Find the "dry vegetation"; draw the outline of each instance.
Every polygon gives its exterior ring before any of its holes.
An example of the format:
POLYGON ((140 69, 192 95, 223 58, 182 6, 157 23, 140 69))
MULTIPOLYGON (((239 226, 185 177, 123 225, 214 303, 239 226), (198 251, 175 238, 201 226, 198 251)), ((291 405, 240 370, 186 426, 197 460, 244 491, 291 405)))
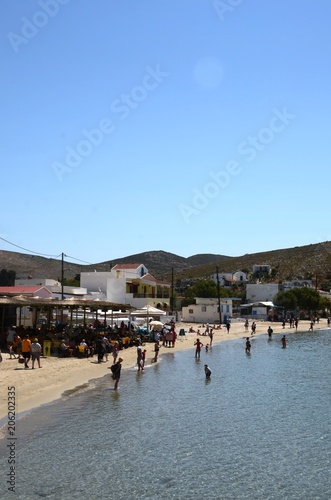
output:
MULTIPOLYGON (((170 281, 173 269, 175 280, 195 278, 206 278, 218 268, 219 272, 233 272, 239 270, 251 272, 253 264, 269 264, 273 269, 271 281, 278 282, 294 278, 303 279, 310 279, 328 282, 331 276, 331 241, 304 246, 245 255, 237 257, 209 254, 200 254, 186 258, 162 251, 151 251, 90 265, 82 265, 64 261, 64 275, 66 279, 72 279, 81 272, 102 271, 108 271, 117 263, 143 263, 152 275, 159 279, 170 281)), ((38 256, 6 251, 0 251, 0 269, 14 270, 18 278, 26 278, 29 274, 34 278, 49 277, 47 278, 61 279, 61 259, 49 259, 38 256)))

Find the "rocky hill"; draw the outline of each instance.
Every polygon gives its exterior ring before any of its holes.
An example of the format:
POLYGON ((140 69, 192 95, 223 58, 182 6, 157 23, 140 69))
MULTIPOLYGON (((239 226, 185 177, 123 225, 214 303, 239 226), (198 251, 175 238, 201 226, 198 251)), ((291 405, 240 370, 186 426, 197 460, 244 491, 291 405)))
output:
MULTIPOLYGON (((302 279, 311 279, 326 283, 331 277, 331 242, 323 242, 304 246, 243 255, 238 257, 210 254, 199 254, 186 258, 170 253, 162 251, 153 251, 141 253, 90 265, 84 265, 67 262, 64 257, 64 276, 68 279, 72 279, 81 272, 98 271, 108 271, 117 263, 143 263, 152 275, 160 279, 171 280, 172 270, 174 271, 175 280, 206 278, 218 268, 219 272, 233 272, 239 270, 251 272, 253 264, 269 264, 272 268, 272 281, 277 282, 295 278, 302 279)), ((50 259, 39 256, 6 251, 0 251, 0 269, 12 270, 16 272, 17 277, 26 278, 29 274, 34 278, 46 277, 57 279, 61 279, 61 259, 50 259)))
MULTIPOLYGON (((182 273, 198 266, 202 266, 217 262, 224 257, 219 255, 207 254, 198 255, 186 258, 170 253, 162 251, 150 251, 90 265, 84 265, 67 262, 64 256, 63 264, 64 274, 67 279, 72 279, 81 272, 102 271, 109 271, 115 264, 136 263, 143 263, 152 275, 160 279, 168 279, 171 275, 172 269, 182 273)), ((36 278, 46 277, 60 280, 62 267, 62 259, 45 258, 40 256, 32 255, 0 250, 0 269, 12 270, 16 272, 17 278, 26 278, 29 276, 36 278)))

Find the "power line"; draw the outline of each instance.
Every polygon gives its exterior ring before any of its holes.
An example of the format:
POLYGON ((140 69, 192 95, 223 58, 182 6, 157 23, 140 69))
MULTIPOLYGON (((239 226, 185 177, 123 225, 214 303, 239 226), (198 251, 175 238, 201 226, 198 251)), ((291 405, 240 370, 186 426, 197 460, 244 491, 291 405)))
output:
POLYGON ((41 256, 47 257, 51 257, 56 258, 60 256, 61 255, 53 255, 43 254, 38 252, 32 251, 30 250, 15 244, 1 237, 0 238, 3 242, 4 241, 9 244, 13 246, 21 249, 30 253, 41 256))
MULTIPOLYGON (((44 254, 30 250, 15 244, 1 237, 0 236, 0 240, 1 240, 15 247, 30 253, 44 257, 51 257, 57 259, 61 257, 63 255, 61 254, 57 255, 44 254)), ((83 260, 70 256, 63 254, 66 257, 67 257, 71 259, 76 260, 83 263, 91 265, 95 265, 93 263, 87 262, 83 260)))
POLYGON ((67 257, 71 259, 76 260, 83 263, 90 265, 95 265, 95 263, 88 262, 74 257, 68 255, 64 255, 67 257))

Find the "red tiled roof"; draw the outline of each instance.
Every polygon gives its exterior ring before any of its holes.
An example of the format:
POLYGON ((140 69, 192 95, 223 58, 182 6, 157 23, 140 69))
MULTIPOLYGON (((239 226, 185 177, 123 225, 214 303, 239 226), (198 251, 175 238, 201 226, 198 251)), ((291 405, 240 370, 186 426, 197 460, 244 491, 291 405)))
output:
POLYGON ((147 274, 146 274, 139 279, 144 280, 153 281, 157 284, 166 286, 166 285, 170 286, 169 283, 161 281, 157 279, 149 273, 147 274))
POLYGON ((156 282, 157 281, 156 278, 155 278, 150 274, 148 273, 140 277, 141 280, 145 280, 152 281, 156 282))
POLYGON ((135 269, 139 268, 142 264, 116 264, 112 269, 118 270, 119 269, 135 269))

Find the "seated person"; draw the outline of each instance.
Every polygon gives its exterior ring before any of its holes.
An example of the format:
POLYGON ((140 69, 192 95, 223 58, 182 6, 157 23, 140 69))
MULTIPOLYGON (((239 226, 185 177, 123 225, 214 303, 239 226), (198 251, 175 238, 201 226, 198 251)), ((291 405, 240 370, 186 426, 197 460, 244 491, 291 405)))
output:
POLYGON ((82 354, 87 357, 89 356, 89 349, 88 345, 85 340, 83 338, 78 347, 78 351, 81 355, 82 354))
POLYGON ((65 339, 62 339, 59 348, 59 354, 61 357, 65 357, 70 355, 70 353, 69 344, 68 346, 65 342, 65 339))

